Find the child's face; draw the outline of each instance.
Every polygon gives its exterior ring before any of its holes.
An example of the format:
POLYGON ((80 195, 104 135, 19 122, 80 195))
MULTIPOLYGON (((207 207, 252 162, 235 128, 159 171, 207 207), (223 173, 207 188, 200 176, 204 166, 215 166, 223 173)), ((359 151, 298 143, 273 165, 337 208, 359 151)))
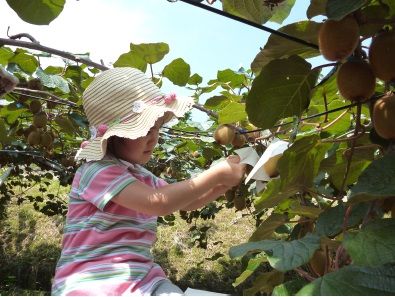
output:
POLYGON ((158 141, 159 137, 159 128, 163 125, 164 121, 164 117, 157 119, 155 124, 150 130, 146 136, 136 139, 116 138, 113 145, 114 154, 119 158, 129 162, 142 165, 147 163, 150 159, 153 151, 158 141))

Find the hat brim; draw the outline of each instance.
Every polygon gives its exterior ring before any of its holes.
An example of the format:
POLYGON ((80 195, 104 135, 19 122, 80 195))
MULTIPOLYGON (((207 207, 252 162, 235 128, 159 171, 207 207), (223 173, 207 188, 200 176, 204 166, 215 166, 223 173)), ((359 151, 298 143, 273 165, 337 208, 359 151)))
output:
POLYGON ((89 143, 78 151, 75 158, 78 159, 84 159, 87 161, 101 160, 105 156, 107 149, 107 145, 108 139, 112 136, 116 136, 131 139, 136 139, 145 136, 154 125, 157 120, 162 117, 168 112, 172 115, 165 118, 165 122, 169 121, 174 117, 181 117, 192 108, 194 102, 191 97, 176 97, 178 99, 169 104, 162 103, 164 104, 151 105, 140 113, 133 114, 132 118, 112 126, 106 131, 102 137, 98 137, 89 141, 89 143))

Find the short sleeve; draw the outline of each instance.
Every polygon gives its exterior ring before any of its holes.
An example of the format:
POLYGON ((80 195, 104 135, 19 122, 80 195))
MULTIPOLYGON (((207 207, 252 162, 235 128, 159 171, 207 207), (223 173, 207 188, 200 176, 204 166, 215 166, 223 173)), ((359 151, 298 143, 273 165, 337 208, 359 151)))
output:
POLYGON ((81 176, 78 188, 78 194, 79 198, 87 201, 95 205, 98 209, 103 210, 104 208, 111 199, 118 194, 127 186, 137 179, 129 172, 127 167, 120 164, 109 161, 97 161, 95 162, 87 163, 85 168, 81 172, 81 176))

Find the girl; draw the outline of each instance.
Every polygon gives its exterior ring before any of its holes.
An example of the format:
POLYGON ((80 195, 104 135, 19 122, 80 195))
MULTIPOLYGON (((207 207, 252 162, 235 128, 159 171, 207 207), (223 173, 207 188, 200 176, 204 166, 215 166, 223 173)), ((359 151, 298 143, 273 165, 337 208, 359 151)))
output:
POLYGON ((189 98, 178 98, 174 95, 163 95, 153 82, 137 69, 126 67, 105 70, 94 79, 83 94, 83 106, 90 124, 91 140, 84 143, 75 158, 87 160, 76 172, 69 196, 69 206, 63 239, 61 256, 58 262, 53 283, 52 295, 139 295, 182 294, 182 290, 170 282, 161 268, 154 263, 150 250, 155 240, 157 216, 166 215, 178 210, 194 210, 215 199, 240 182, 245 170, 237 156, 231 156, 192 179, 168 185, 143 167, 149 160, 154 148, 158 141, 160 127, 174 116, 181 117, 192 107, 193 101, 189 98))

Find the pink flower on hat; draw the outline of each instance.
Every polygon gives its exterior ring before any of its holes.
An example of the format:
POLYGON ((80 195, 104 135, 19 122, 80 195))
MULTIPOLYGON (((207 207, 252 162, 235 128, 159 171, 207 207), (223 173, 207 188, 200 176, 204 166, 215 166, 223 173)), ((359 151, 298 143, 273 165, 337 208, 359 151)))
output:
POLYGON ((90 142, 86 140, 82 142, 80 146, 82 149, 86 147, 90 142))
POLYGON ((97 128, 97 137, 102 137, 108 129, 108 126, 105 124, 99 124, 97 128))
POLYGON ((176 100, 176 95, 175 93, 172 93, 168 94, 164 96, 164 100, 165 104, 169 105, 170 104, 176 100))

